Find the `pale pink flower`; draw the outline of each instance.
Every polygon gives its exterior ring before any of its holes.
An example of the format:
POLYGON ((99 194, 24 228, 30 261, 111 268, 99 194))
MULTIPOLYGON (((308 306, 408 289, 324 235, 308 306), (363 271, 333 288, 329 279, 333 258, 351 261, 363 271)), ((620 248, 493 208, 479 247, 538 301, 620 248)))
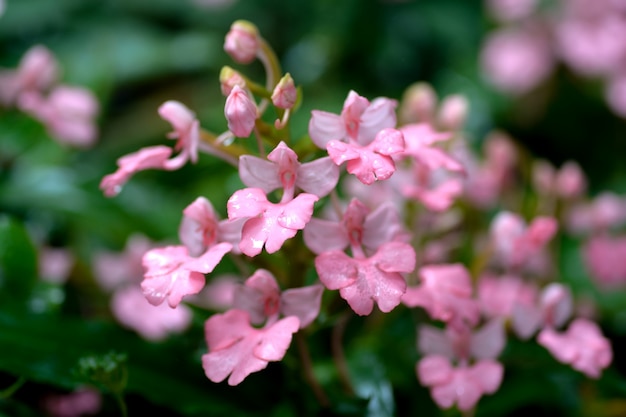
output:
POLYGON ((36 45, 29 49, 24 55, 20 61, 18 68, 14 71, 7 70, 0 73, 0 101, 6 105, 10 105, 14 104, 20 94, 27 91, 32 92, 43 93, 50 89, 57 81, 60 70, 57 61, 51 52, 44 45, 36 45))
POLYGON ((471 366, 460 366, 454 369, 448 359, 438 355, 431 355, 422 359, 418 364, 416 369, 419 380, 424 385, 431 388, 431 395, 436 404, 440 407, 446 409, 456 404, 461 411, 468 411, 475 407, 480 398, 486 394, 492 394, 501 386, 504 370, 501 363, 491 360, 482 360, 471 366))
POLYGON ((434 122, 438 99, 437 95, 431 85, 425 82, 417 82, 408 87, 404 92, 399 111, 401 120, 403 124, 418 123, 432 123, 434 122))
POLYGON ((53 417, 79 417, 89 415, 95 415, 101 410, 102 402, 102 398, 100 392, 94 389, 88 388, 79 388, 73 392, 66 394, 47 395, 43 401, 43 406, 49 415, 53 417))
POLYGON ((176 162, 173 160, 169 162, 169 169, 178 169, 190 159, 192 163, 196 163, 198 158, 198 148, 200 140, 200 129, 199 122, 193 112, 183 104, 177 101, 169 100, 164 103, 157 109, 160 116, 171 124, 174 130, 166 137, 177 140, 174 150, 180 152, 176 158, 176 162))
POLYGON ((398 130, 390 128, 386 128, 381 130, 377 133, 372 141, 365 145, 361 145, 353 141, 346 143, 341 140, 332 140, 327 143, 326 148, 329 155, 335 164, 340 165, 346 162, 346 166, 347 172, 353 174, 362 182, 368 185, 376 181, 388 179, 395 172, 395 163, 391 156, 403 152, 405 146, 402 133, 398 130))
POLYGON ((576 233, 604 232, 609 229, 621 226, 626 222, 626 201, 623 197, 611 192, 605 191, 595 197, 591 202, 585 203, 581 203, 573 207, 568 214, 567 222, 569 230, 576 233))
POLYGON ((350 246, 358 247, 364 246, 369 253, 373 253, 384 243, 392 241, 407 241, 408 237, 401 222, 400 216, 392 202, 382 204, 373 212, 357 199, 352 199, 340 221, 334 221, 312 218, 305 228, 303 233, 304 241, 308 248, 318 255, 324 252, 334 250, 343 250, 350 246))
POLYGON ((499 30, 489 34, 482 50, 480 59, 485 76, 498 89, 508 93, 519 95, 528 92, 545 80, 552 72, 554 65, 554 58, 546 40, 542 35, 540 31, 528 29, 514 29, 509 28, 499 30))
POLYGON ((151 249, 154 245, 149 239, 142 235, 137 234, 129 237, 122 252, 102 251, 95 253, 93 259, 94 273, 96 280, 102 289, 107 291, 111 291, 129 284, 137 284, 141 282, 144 272, 142 264, 142 259, 145 253, 151 249))
POLYGON ((279 314, 285 317, 294 316, 300 320, 300 328, 308 327, 319 314, 323 290, 323 286, 318 284, 300 288, 292 288, 281 292, 273 275, 267 270, 259 269, 242 285, 238 286, 234 294, 233 308, 248 311, 251 324, 261 324, 267 320, 275 321, 279 314))
POLYGON ((311 218, 313 211, 314 203, 319 199, 316 195, 301 193, 292 200, 282 203, 273 203, 268 200, 263 190, 259 188, 247 188, 237 191, 230 197, 227 203, 228 216, 230 220, 247 219, 243 226, 241 240, 239 247, 243 253, 249 256, 256 256, 261 252, 264 246, 269 254, 279 250, 285 241, 295 236, 298 230, 302 230, 311 218))
POLYGON ((189 297, 188 301, 192 304, 200 306, 204 308, 219 311, 225 311, 233 306, 234 296, 235 292, 241 281, 237 275, 226 274, 217 277, 213 277, 198 294, 189 297))
POLYGON ((59 284, 66 282, 68 278, 75 261, 74 256, 70 250, 63 248, 44 247, 39 250, 38 257, 39 276, 44 280, 48 282, 59 284))
POLYGON ((606 290, 622 287, 626 285, 626 236, 613 237, 600 235, 591 238, 586 242, 582 248, 582 255, 584 263, 591 277, 600 288, 606 290))
POLYGON ((598 378, 604 368, 605 368, 611 363, 613 355, 611 346, 609 340, 603 336, 599 327, 595 323, 585 319, 580 318, 573 321, 564 333, 559 333, 551 328, 544 329, 539 335, 537 339, 539 344, 545 347, 559 361, 563 363, 569 364, 575 369, 583 373, 592 378, 598 378))
POLYGON ((534 284, 525 282, 518 276, 510 275, 506 275, 499 277, 488 275, 482 275, 478 283, 478 297, 482 313, 488 317, 497 317, 508 318, 512 316, 516 305, 521 305, 530 308, 535 305, 538 294, 537 288, 534 284))
POLYGON ((416 263, 416 257, 414 249, 408 244, 401 242, 389 242, 381 245, 373 256, 366 258, 351 258, 343 252, 337 250, 324 252, 315 258, 315 267, 321 282, 330 290, 340 290, 340 294, 348 303, 355 313, 362 315, 369 315, 372 311, 375 302, 382 312, 389 312, 399 304, 406 289, 406 282, 402 274, 412 272, 416 263))
POLYGON ((436 169, 443 168, 450 171, 459 172, 463 172, 464 168, 459 162, 440 148, 435 147, 436 144, 451 139, 452 135, 448 133, 438 132, 433 129, 431 125, 424 123, 406 125, 400 128, 404 138, 405 144, 405 150, 398 156, 399 158, 410 157, 414 159, 416 163, 422 165, 432 171, 436 169))
POLYGON ((253 61, 256 57, 261 45, 261 39, 257 28, 249 22, 238 20, 233 23, 229 31, 225 36, 224 49, 236 62, 243 64, 247 64, 253 61))
POLYGON ((226 100, 224 114, 227 120, 229 130, 237 137, 247 138, 252 132, 255 126, 255 122, 258 116, 258 113, 256 105, 249 95, 247 91, 242 88, 238 85, 234 85, 226 100))
POLYGON ((332 140, 344 140, 348 139, 364 146, 370 143, 378 132, 386 128, 394 128, 396 124, 395 108, 397 101, 381 97, 377 98, 371 103, 365 98, 352 91, 350 91, 345 101, 340 115, 314 109, 309 124, 309 133, 314 143, 321 149, 326 149, 328 143, 332 140))
POLYGON ((463 192, 463 183, 462 179, 456 176, 452 176, 449 171, 442 169, 432 170, 424 165, 418 164, 413 165, 410 169, 411 175, 411 180, 404 183, 401 188, 402 195, 407 198, 416 200, 420 202, 429 210, 437 212, 442 212, 449 209, 463 192))
POLYGON ((243 221, 236 221, 220 220, 211 203, 205 197, 199 197, 183 210, 183 217, 179 229, 179 239, 187 248, 191 256, 199 256, 216 243, 223 242, 230 243, 233 247, 232 253, 240 253, 238 246, 241 236, 241 230, 243 226, 243 221))
POLYGON ((169 246, 150 250, 143 256, 143 264, 146 271, 141 286, 146 297, 150 303, 156 306, 167 300, 170 307, 175 308, 181 301, 184 296, 198 293, 205 285, 205 274, 210 273, 221 260, 224 255, 231 250, 232 245, 228 243, 219 243, 209 248, 201 257, 194 258, 190 256, 185 246, 169 246))
POLYGON ((476 301, 472 299, 472 288, 469 273, 462 264, 442 264, 440 265, 428 265, 420 268, 419 273, 421 285, 414 287, 409 287, 402 298, 402 302, 409 307, 415 307, 419 306, 425 309, 433 319, 441 320, 450 323, 461 323, 465 321, 471 324, 476 324, 479 319, 479 307, 476 301))
POLYGON ((531 223, 527 226, 523 219, 518 215, 507 211, 502 211, 493 219, 490 230, 491 235, 496 255, 501 262, 508 267, 517 268, 525 265, 546 246, 556 233, 558 225, 554 218, 545 216, 539 216, 534 218, 531 223))
POLYGON ((571 199, 583 195, 587 187, 585 175, 578 163, 572 161, 568 161, 564 163, 556 174, 555 185, 556 192, 562 197, 566 199, 571 199))
POLYGON ((331 192, 335 187, 339 179, 339 170, 329 157, 320 158, 303 164, 299 162, 296 153, 282 141, 269 154, 266 160, 250 155, 242 155, 239 160, 239 174, 243 183, 249 187, 262 189, 265 193, 269 193, 279 188, 284 188, 282 202, 292 199, 295 192, 295 186, 307 193, 322 197, 331 192))
POLYGON ((458 94, 445 97, 441 103, 437 116, 437 125, 443 129, 454 131, 462 130, 468 114, 469 106, 468 100, 465 96, 458 94))
POLYGON ((88 147, 93 145, 97 136, 97 132, 94 120, 99 110, 99 105, 95 97, 90 91, 82 88, 62 85, 55 87, 45 98, 39 91, 29 91, 21 93, 18 99, 18 105, 20 109, 28 113, 43 123, 51 135, 62 143, 80 147, 88 147))
POLYGON ((179 305, 175 310, 165 304, 155 305, 151 304, 146 298, 141 290, 138 286, 131 285, 121 289, 116 290, 111 299, 111 310, 115 318, 124 326, 135 331, 141 336, 147 340, 156 341, 162 340, 172 333, 179 333, 187 329, 191 323, 192 319, 192 312, 186 305, 179 305))
POLYGON ((123 156, 117 160, 118 169, 114 173, 104 176, 100 183, 100 187, 107 197, 112 197, 118 194, 121 190, 124 184, 137 172, 148 169, 166 169, 168 159, 172 153, 172 148, 162 145, 143 148, 136 152, 123 156))
POLYGON ((207 378, 214 382, 220 382, 228 377, 228 384, 232 386, 239 384, 251 373, 265 369, 269 361, 280 361, 284 356, 291 342, 293 334, 299 330, 299 319, 293 315, 259 329, 250 326, 248 312, 234 309, 222 314, 215 314, 205 322, 205 334, 209 352, 202 356, 202 363, 207 378))
POLYGON ((493 17, 502 22, 507 22, 521 20, 531 15, 536 10, 538 0, 487 0, 486 3, 488 11, 493 17))
POLYGON ((451 360, 466 362, 472 359, 496 359, 502 352, 506 344, 506 336, 503 320, 496 318, 491 320, 475 331, 471 331, 466 325, 454 326, 447 326, 444 330, 428 325, 420 325, 418 333, 418 350, 424 355, 441 355, 451 360))
POLYGON ((169 159, 173 152, 171 148, 164 146, 155 146, 143 148, 136 152, 122 157, 117 160, 118 170, 112 174, 105 176, 99 185, 107 197, 116 196, 121 190, 123 185, 137 172, 148 169, 175 170, 179 169, 189 160, 196 162, 200 137, 199 124, 195 117, 194 113, 181 103, 174 101, 167 101, 158 108, 159 115, 172 124, 174 131, 168 134, 168 138, 177 140, 173 150, 179 151, 178 156, 169 159))
POLYGON ((621 74, 616 76, 611 77, 606 86, 605 93, 606 101, 613 112, 620 117, 626 118, 626 74, 621 74))

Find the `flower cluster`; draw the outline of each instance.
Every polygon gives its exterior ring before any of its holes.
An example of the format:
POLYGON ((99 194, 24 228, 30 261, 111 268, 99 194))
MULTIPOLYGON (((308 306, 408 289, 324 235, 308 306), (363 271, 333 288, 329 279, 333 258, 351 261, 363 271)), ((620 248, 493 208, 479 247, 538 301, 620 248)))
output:
MULTIPOLYGON (((183 312, 187 302, 199 303, 202 291, 220 285, 220 308, 204 322, 207 351, 201 361, 208 380, 236 385, 286 355, 293 338, 317 331, 321 314, 335 326, 347 309, 360 317, 401 308, 422 309, 431 323, 416 323, 419 360, 416 365, 417 379, 431 390, 433 400, 442 408, 473 409, 483 395, 496 393, 506 377, 506 363, 499 359, 509 337, 527 340, 535 337, 556 359, 595 379, 612 360, 612 348, 596 324, 577 310, 576 294, 558 276, 552 252, 555 240, 572 228, 595 234, 586 248, 586 259, 601 281, 612 284, 626 281, 626 271, 604 268, 603 257, 619 257, 625 244, 612 241, 605 230, 625 220, 620 199, 584 201, 585 177, 578 165, 569 162, 558 171, 546 161, 537 161, 527 182, 541 203, 529 210, 516 193, 521 155, 507 134, 495 132, 485 139, 483 156, 477 156, 468 146, 462 131, 469 105, 463 96, 447 96, 440 103, 431 87, 421 82, 409 88, 401 101, 383 97, 370 100, 350 90, 339 113, 313 109, 308 125, 308 137, 295 142, 290 136, 290 118, 303 98, 292 77, 281 72, 277 57, 252 23, 237 20, 226 35, 224 49, 237 63, 248 64, 257 59, 264 65, 268 80, 261 86, 228 66, 220 74, 227 130, 218 134, 202 129, 193 111, 173 100, 162 104, 157 113, 173 125, 174 148, 159 145, 146 148, 118 159, 118 170, 102 179, 101 188, 107 196, 115 196, 134 173, 147 169, 175 170, 207 153, 235 166, 243 185, 224 204, 199 197, 183 209, 178 245, 147 248, 142 256, 143 280, 127 290, 129 295, 115 295, 113 308, 123 323, 150 339, 163 338, 167 332, 184 328, 189 316, 155 315, 149 308, 183 312), (225 281, 205 275, 216 272, 227 261, 238 267, 238 278, 225 281), (482 226, 464 230, 471 214, 484 213, 482 226), (150 304, 130 308, 139 287, 150 304), (147 322, 161 320, 161 325, 150 327, 147 322), (607 255, 607 245, 616 252, 607 255)), ((518 18, 529 13, 517 3, 508 12, 518 18)), ((543 75, 545 67, 533 69, 543 75)))

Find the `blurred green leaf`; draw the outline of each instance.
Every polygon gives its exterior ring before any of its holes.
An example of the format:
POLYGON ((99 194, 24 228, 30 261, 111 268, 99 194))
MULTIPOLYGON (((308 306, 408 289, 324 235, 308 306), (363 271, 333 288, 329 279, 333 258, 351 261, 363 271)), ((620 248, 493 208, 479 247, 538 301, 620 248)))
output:
POLYGON ((30 295, 37 278, 37 261, 35 248, 22 224, 6 215, 0 215, 0 305, 23 309, 26 305, 26 301, 30 295))

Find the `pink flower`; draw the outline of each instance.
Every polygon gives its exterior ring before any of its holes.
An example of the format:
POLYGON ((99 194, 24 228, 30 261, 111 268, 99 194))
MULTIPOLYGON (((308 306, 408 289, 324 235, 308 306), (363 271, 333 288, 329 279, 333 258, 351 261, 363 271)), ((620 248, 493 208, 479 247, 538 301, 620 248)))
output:
POLYGON ((88 388, 80 388, 69 394, 49 395, 44 398, 43 405, 49 415, 55 417, 78 417, 88 415, 95 415, 101 410, 102 402, 102 398, 100 392, 94 389, 88 388))
POLYGON ((37 91, 22 92, 18 100, 18 106, 24 111, 30 114, 44 124, 52 136, 61 142, 75 146, 86 147, 93 145, 96 139, 97 133, 94 120, 99 110, 99 105, 94 95, 88 90, 81 88, 61 85, 53 89, 46 98, 37 91))
POLYGON ((497 88, 505 92, 518 95, 526 93, 538 85, 550 75, 554 66, 554 58, 546 41, 539 30, 504 29, 489 34, 486 42, 481 53, 481 60, 483 71, 490 82, 497 88))
POLYGON ((500 260, 509 267, 517 268, 529 262, 531 258, 539 253, 548 243, 556 233, 558 225, 554 218, 545 216, 537 216, 527 227, 521 216, 508 212, 504 211, 499 213, 493 220, 491 226, 491 234, 496 253, 500 260))
POLYGON ((401 191, 402 195, 407 198, 416 200, 420 202, 429 210, 436 212, 442 212, 449 209, 463 192, 463 183, 461 179, 452 175, 447 171, 441 169, 433 170, 419 163, 410 168, 410 180, 406 181, 402 184, 401 191))
POLYGON ((562 333, 557 332, 551 328, 544 329, 538 336, 538 343, 547 348, 555 358, 563 363, 569 364, 575 369, 583 373, 592 378, 598 378, 603 368, 605 368, 611 363, 613 354, 610 343, 602 334, 600 329, 595 323, 585 319, 579 318, 572 322, 566 332, 562 333))
POLYGON ((586 242, 582 248, 582 255, 584 263, 590 275, 598 286, 602 289, 607 290, 618 288, 626 285, 626 236, 613 237, 600 235, 591 238, 586 242))
POLYGON ((251 62, 255 59, 260 48, 261 42, 260 35, 257 28, 249 22, 241 20, 238 20, 233 23, 225 38, 224 49, 236 62, 243 64, 247 64, 251 62))
POLYGON ((164 146, 155 146, 143 148, 136 152, 117 159, 118 170, 112 174, 105 176, 100 183, 100 187, 108 198, 119 193, 123 185, 137 172, 147 169, 178 170, 190 159, 194 163, 197 159, 197 152, 200 136, 198 123, 193 112, 179 102, 169 100, 159 107, 158 113, 166 120, 172 124, 174 131, 168 134, 168 138, 177 139, 174 149, 180 152, 176 157, 169 159, 173 152, 171 148, 164 146))
POLYGON ((523 305, 529 308, 534 305, 537 298, 537 289, 535 285, 525 282, 517 276, 507 275, 500 277, 485 275, 480 278, 478 285, 478 297, 483 314, 488 317, 500 317, 507 318, 512 316, 516 305, 523 305))
POLYGON ((609 80, 605 90, 605 94, 606 100, 611 110, 617 115, 622 118, 626 118, 626 74, 620 74, 615 76, 614 76, 609 80))
POLYGON ((523 19, 531 15, 535 10, 537 6, 537 0, 487 0, 486 2, 489 13, 497 19, 502 22, 515 21, 523 19))
POLYGON ((184 296, 198 293, 203 287, 205 283, 205 274, 210 273, 221 260, 224 255, 231 250, 232 245, 228 243, 220 243, 211 247, 198 258, 191 257, 186 247, 182 246, 170 246, 150 250, 143 256, 143 264, 146 271, 141 286, 148 301, 155 306, 161 304, 166 298, 170 307, 175 308, 181 301, 184 296))
POLYGON ((445 97, 441 103, 437 118, 438 126, 446 130, 458 131, 462 129, 467 117, 469 109, 469 103, 467 98, 462 95, 451 95, 446 97, 445 97))
POLYGON ((165 146, 153 146, 140 149, 139 151, 123 156, 117 160, 118 170, 104 177, 100 183, 100 187, 104 192, 107 197, 112 197, 118 194, 121 190, 124 184, 137 172, 148 169, 166 169, 167 160, 172 155, 172 149, 165 146))
POLYGON ((575 205, 568 214, 568 228, 572 231, 576 233, 603 232, 608 229, 618 227, 626 223, 626 199, 611 192, 603 192, 595 197, 591 202, 575 205))
POLYGON ((340 165, 347 161, 346 169, 349 173, 353 174, 362 182, 369 185, 375 181, 388 179, 395 172, 395 164, 391 156, 400 153, 404 150, 404 141, 402 133, 398 130, 390 128, 386 128, 378 132, 373 140, 366 145, 362 146, 354 142, 346 143, 340 140, 332 140, 327 143, 327 152, 335 164, 340 165))
POLYGON ((296 316, 300 322, 300 328, 306 327, 317 317, 319 313, 323 288, 320 284, 299 288, 294 288, 281 292, 273 275, 267 270, 259 269, 242 285, 238 287, 234 294, 233 308, 247 311, 250 316, 250 323, 259 325, 267 320, 275 321, 279 314, 286 316, 296 316))
POLYGON ((371 253, 375 252, 382 244, 392 241, 407 241, 407 235, 404 229, 399 214, 392 203, 381 204, 376 210, 371 211, 362 203, 358 200, 353 198, 348 206, 341 221, 337 222, 312 218, 305 228, 303 236, 306 246, 317 254, 333 250, 345 250, 349 245, 359 247, 363 245, 371 253))
POLYGON ((340 290, 341 297, 345 299, 353 310, 360 315, 367 315, 371 313, 375 302, 382 312, 389 312, 398 305, 406 289, 406 283, 402 274, 412 272, 415 267, 416 257, 414 250, 410 245, 402 242, 389 242, 381 245, 373 256, 366 258, 351 258, 343 252, 337 250, 324 252, 316 257, 315 266, 321 282, 330 290, 340 290))
POLYGON ((66 282, 74 265, 75 261, 74 256, 70 250, 64 248, 44 247, 39 250, 38 258, 39 274, 42 280, 53 283, 60 284, 66 282))
POLYGON ((470 411, 484 394, 493 394, 499 387, 502 381, 504 369, 500 363, 492 360, 482 360, 471 366, 460 366, 454 369, 447 358, 437 355, 431 355, 422 359, 418 364, 416 369, 419 380, 424 385, 431 388, 431 395, 436 404, 440 407, 446 409, 456 404, 461 411, 470 411))
POLYGON ((228 97, 234 86, 237 85, 243 89, 245 89, 247 85, 245 79, 239 72, 228 66, 223 66, 220 72, 220 85, 221 91, 224 96, 228 97))
POLYGON ((171 139, 176 139, 175 150, 180 152, 176 159, 181 161, 177 163, 170 161, 170 169, 178 169, 190 159, 192 163, 196 163, 198 158, 198 147, 200 140, 200 129, 199 122, 196 118, 194 113, 184 105, 177 101, 170 100, 165 102, 159 107, 158 112, 161 117, 172 125, 175 130, 166 136, 171 139))
POLYGON ((137 234, 129 237, 127 241, 124 249, 121 253, 108 251, 102 251, 95 254, 93 259, 94 273, 97 282, 101 288, 107 291, 111 291, 129 284, 137 284, 141 281, 144 272, 142 264, 142 259, 145 253, 153 247, 153 243, 149 239, 142 235, 137 234))
POLYGON ((407 125, 400 128, 404 138, 406 146, 400 157, 410 157, 414 159, 416 163, 422 165, 432 171, 439 168, 443 168, 450 171, 463 172, 464 168, 460 163, 441 149, 434 146, 438 143, 451 139, 452 135, 435 131, 431 125, 424 123, 407 125))
POLYGON ((409 307, 419 306, 425 309, 433 319, 441 320, 450 323, 461 323, 465 321, 471 324, 476 324, 479 319, 479 310, 476 301, 472 299, 472 288, 469 273, 462 264, 443 264, 441 265, 430 265, 420 268, 419 273, 422 282, 420 286, 408 288, 402 299, 403 303, 409 307))
POLYGON ((255 122, 258 116, 257 106, 252 100, 246 90, 245 90, 238 85, 234 85, 226 100, 224 113, 228 123, 229 130, 237 137, 249 137, 255 126, 255 122))
POLYGON ((50 89, 57 81, 60 70, 59 69, 58 63, 52 53, 44 45, 36 45, 29 49, 24 55, 15 71, 3 71, 0 75, 0 102, 9 105, 14 104, 22 92, 32 92, 43 93, 50 89))
POLYGON ((229 199, 227 204, 228 216, 230 220, 247 219, 243 225, 241 241, 239 247, 243 253, 249 256, 255 256, 259 254, 264 246, 269 254, 279 250, 285 241, 295 236, 298 230, 303 229, 312 216, 314 203, 318 200, 317 196, 305 193, 300 194, 294 199, 288 202, 275 204, 267 200, 264 190, 257 188, 246 188, 235 192, 229 199))
POLYGON ((238 245, 241 237, 242 221, 230 221, 226 220, 220 221, 218 215, 209 201, 203 197, 199 197, 183 210, 183 217, 179 229, 179 239, 187 248, 191 256, 199 256, 216 243, 223 242, 230 243, 233 247, 233 253, 239 253, 238 245))
POLYGON ((235 292, 241 281, 237 275, 226 274, 217 277, 213 277, 206 285, 200 293, 189 298, 188 301, 192 304, 200 306, 206 309, 221 311, 225 311, 233 306, 234 296, 235 292))
POLYGON ((339 178, 339 168, 327 157, 302 164, 298 161, 297 154, 281 141, 267 157, 269 161, 250 155, 242 155, 239 160, 239 174, 242 181, 246 186, 261 189, 267 194, 279 188, 283 188, 283 202, 293 199, 296 186, 308 193, 322 197, 334 190, 339 178))
POLYGON ((395 164, 390 156, 404 151, 404 141, 400 132, 394 129, 396 122, 395 109, 397 102, 386 98, 377 98, 372 103, 351 90, 343 106, 342 115, 316 110, 312 111, 312 116, 309 123, 309 133, 313 142, 319 147, 327 150, 332 160, 338 165, 347 162, 347 170, 366 184, 370 184, 377 180, 383 180, 389 178, 395 170, 395 164))
POLYGON ((191 323, 192 317, 192 313, 190 309, 183 305, 173 309, 164 304, 154 305, 147 301, 143 293, 139 287, 131 285, 115 291, 111 300, 111 310, 116 319, 124 326, 135 331, 144 338, 148 340, 155 341, 164 340, 170 333, 179 333, 188 328, 191 323))
POLYGON ((227 313, 214 315, 205 322, 205 334, 209 353, 202 355, 202 363, 207 378, 214 382, 220 382, 228 377, 228 384, 232 386, 239 384, 251 373, 264 369, 270 361, 280 361, 284 356, 291 342, 293 333, 297 332, 299 327, 298 317, 290 316, 259 329, 250 326, 248 313, 241 310, 229 310, 227 313))

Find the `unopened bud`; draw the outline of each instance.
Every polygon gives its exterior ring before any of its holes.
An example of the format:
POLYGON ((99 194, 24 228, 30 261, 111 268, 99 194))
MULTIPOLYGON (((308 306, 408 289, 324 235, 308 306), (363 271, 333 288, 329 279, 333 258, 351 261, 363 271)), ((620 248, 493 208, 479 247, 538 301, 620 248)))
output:
POLYGON ((220 78, 220 82, 221 90, 222 94, 227 97, 230 93, 233 87, 236 85, 240 86, 242 88, 246 88, 246 82, 242 75, 239 72, 228 66, 224 66, 221 70, 219 80, 220 78))
POLYGON ((466 120, 469 104, 467 98, 461 95, 451 95, 446 97, 445 97, 440 106, 438 117, 438 121, 441 128, 454 131, 460 130, 463 126, 466 120))
POLYGON ((255 25, 247 21, 239 20, 233 23, 225 38, 224 49, 236 62, 243 64, 247 64, 251 62, 256 58, 257 52, 260 46, 260 35, 255 25))
POLYGON ((226 99, 225 108, 225 116, 228 122, 228 129, 237 137, 248 137, 254 128, 257 115, 257 107, 246 91, 237 85, 235 85, 226 99))
POLYGON ((438 99, 434 90, 428 83, 420 82, 410 86, 404 93, 400 110, 400 116, 404 123, 429 122, 433 120, 438 99))
POLYGON ((564 198, 574 198, 583 194, 586 188, 586 178, 580 166, 576 162, 570 161, 563 165, 557 174, 556 181, 556 188, 559 195, 564 198))
POLYGON ((292 108, 295 104, 297 97, 297 93, 295 85, 293 79, 289 73, 286 73, 281 79, 274 89, 273 93, 271 97, 273 104, 277 107, 283 109, 288 109, 292 108))

